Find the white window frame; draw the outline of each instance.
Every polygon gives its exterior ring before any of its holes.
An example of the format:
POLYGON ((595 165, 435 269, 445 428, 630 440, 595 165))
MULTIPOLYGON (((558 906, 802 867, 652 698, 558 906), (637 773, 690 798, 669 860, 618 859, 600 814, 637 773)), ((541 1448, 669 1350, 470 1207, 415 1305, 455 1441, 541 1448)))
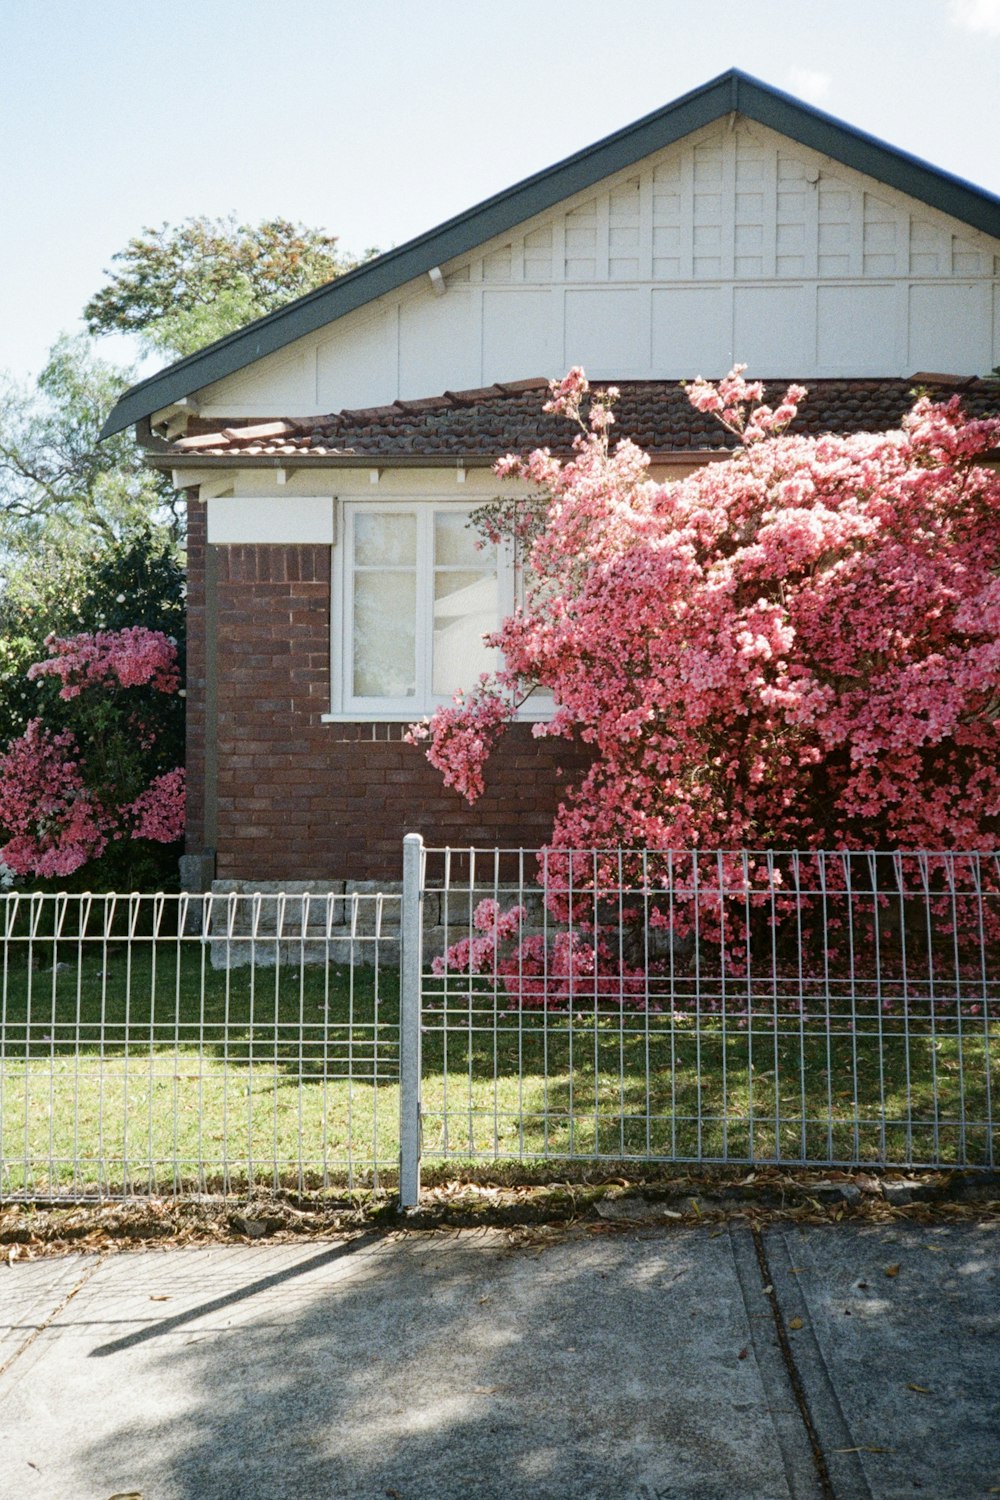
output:
MULTIPOLYGON (((452 695, 431 693, 434 593, 434 514, 443 511, 469 514, 477 505, 440 496, 409 500, 341 500, 340 511, 341 525, 332 554, 331 661, 332 704, 324 720, 332 722, 413 722, 452 702, 452 695), (416 667, 417 693, 411 698, 357 697, 351 692, 353 668, 354 519, 361 513, 405 514, 417 517, 416 604, 417 614, 416 667)), ((496 549, 498 609, 496 627, 515 609, 515 572, 513 547, 503 542, 496 549)), ((550 701, 522 715, 528 718, 547 718, 552 712, 550 701)), ((454 684, 468 692, 476 686, 475 682, 454 684)))

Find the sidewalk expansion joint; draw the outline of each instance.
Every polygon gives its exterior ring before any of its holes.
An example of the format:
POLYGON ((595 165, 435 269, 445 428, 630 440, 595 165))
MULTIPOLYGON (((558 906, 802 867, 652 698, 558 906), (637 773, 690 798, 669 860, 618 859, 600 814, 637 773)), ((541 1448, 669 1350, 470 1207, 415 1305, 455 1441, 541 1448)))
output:
MULTIPOLYGON (((769 1298, 777 1340, 786 1372, 811 1451, 823 1500, 837 1500, 830 1472, 795 1361, 777 1296, 772 1293, 769 1298)), ((757 1224, 751 1224, 750 1229, 764 1288, 773 1287, 773 1279, 762 1235, 757 1224)))
POLYGON ((107 1257, 100 1253, 82 1276, 44 1321, 36 1326, 30 1334, 11 1354, 0 1366, 0 1380, 11 1367, 56 1320, 60 1316, 97 1270, 107 1257))

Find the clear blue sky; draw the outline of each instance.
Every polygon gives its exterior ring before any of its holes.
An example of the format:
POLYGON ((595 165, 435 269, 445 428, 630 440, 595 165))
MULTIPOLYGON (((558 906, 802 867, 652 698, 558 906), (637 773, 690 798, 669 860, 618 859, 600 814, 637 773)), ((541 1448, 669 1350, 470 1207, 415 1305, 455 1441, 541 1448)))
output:
POLYGON ((336 232, 346 248, 394 245, 735 66, 1000 195, 1000 0, 759 0, 743 6, 691 0, 498 0, 70 0, 0 0, 0 370, 36 371, 58 333, 79 330, 79 312, 116 250, 144 225, 233 210, 246 220, 279 214, 336 232))

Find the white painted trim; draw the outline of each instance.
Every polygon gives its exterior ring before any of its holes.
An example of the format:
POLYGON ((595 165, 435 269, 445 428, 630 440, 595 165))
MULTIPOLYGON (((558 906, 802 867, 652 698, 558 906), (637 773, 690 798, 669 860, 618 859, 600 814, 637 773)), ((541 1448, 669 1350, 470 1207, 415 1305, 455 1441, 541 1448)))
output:
POLYGON ((320 722, 336 724, 343 723, 418 723, 425 716, 416 709, 405 713, 392 711, 380 712, 359 712, 341 711, 325 713, 320 716, 320 722))
MULTIPOLYGON (((235 492, 236 475, 232 472, 225 472, 220 475, 217 471, 207 471, 198 486, 200 500, 206 501, 226 496, 232 496, 235 492)), ((192 475, 187 478, 187 485, 191 485, 192 475)), ((174 471, 176 476, 179 472, 182 477, 186 471, 174 471)), ((177 488, 184 488, 182 484, 177 488)))
POLYGON ((239 496, 210 497, 207 502, 207 542, 216 545, 275 545, 308 544, 332 545, 335 537, 333 496, 327 495, 272 498, 239 496))

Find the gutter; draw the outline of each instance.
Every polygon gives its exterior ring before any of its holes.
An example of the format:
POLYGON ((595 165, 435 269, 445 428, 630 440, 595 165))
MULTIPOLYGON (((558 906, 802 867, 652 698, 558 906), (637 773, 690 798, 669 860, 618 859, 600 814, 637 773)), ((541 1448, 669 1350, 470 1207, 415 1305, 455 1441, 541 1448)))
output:
MULTIPOLYGON (((493 469, 500 455, 438 453, 416 454, 389 454, 383 453, 322 455, 306 453, 237 455, 221 455, 173 454, 168 451, 146 451, 145 459, 150 466, 162 470, 245 469, 341 469, 438 468, 493 469)), ((687 450, 674 450, 647 453, 652 467, 700 466, 730 458, 737 449, 687 450)))

